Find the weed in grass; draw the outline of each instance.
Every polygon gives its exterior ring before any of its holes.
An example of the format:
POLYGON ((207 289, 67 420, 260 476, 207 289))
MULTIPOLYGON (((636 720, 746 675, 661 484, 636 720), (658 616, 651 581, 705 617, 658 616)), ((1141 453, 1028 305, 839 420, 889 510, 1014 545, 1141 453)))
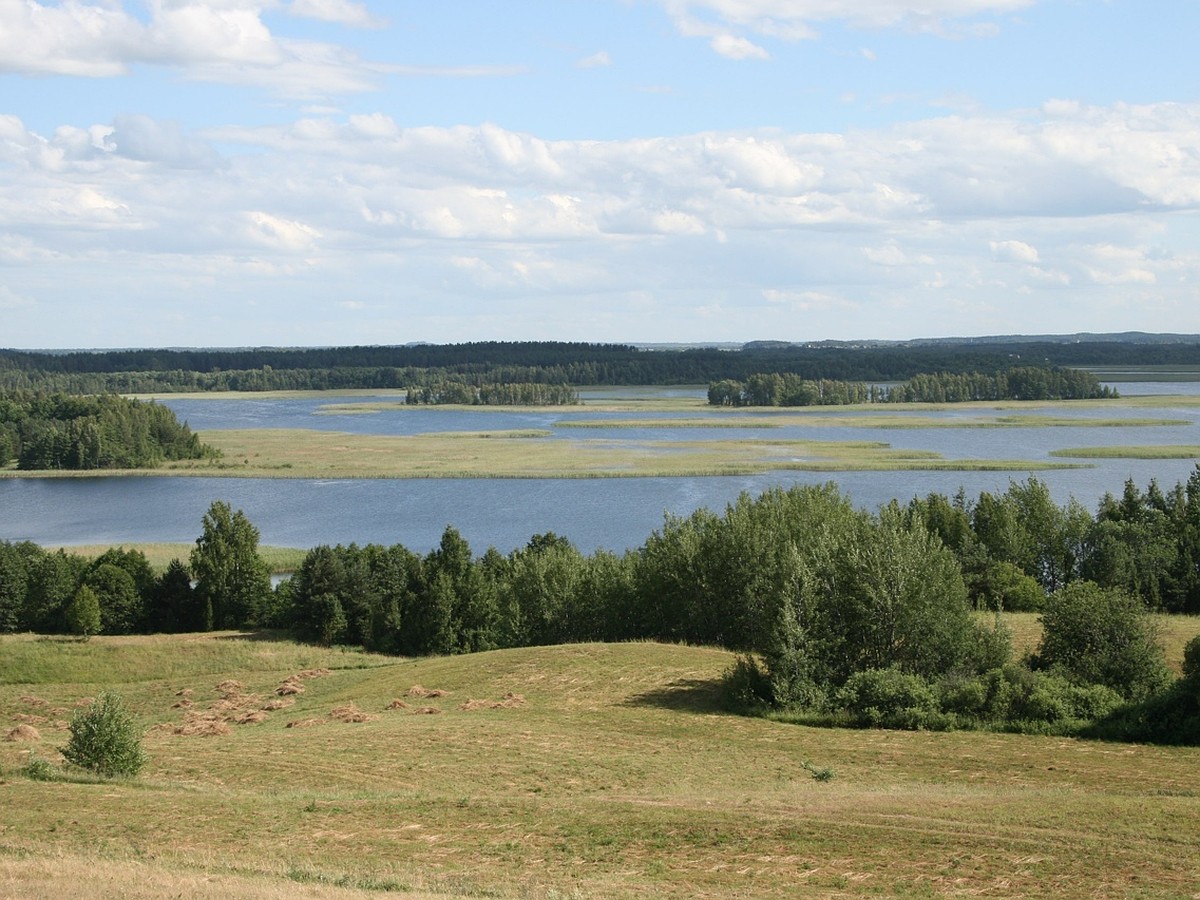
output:
POLYGON ((827 782, 832 780, 835 776, 835 769, 828 767, 818 767, 807 761, 801 763, 802 768, 809 772, 813 780, 820 782, 827 782))
POLYGON ((47 782, 57 780, 59 776, 57 768, 49 761, 36 755, 31 757, 21 771, 23 775, 31 780, 47 782))

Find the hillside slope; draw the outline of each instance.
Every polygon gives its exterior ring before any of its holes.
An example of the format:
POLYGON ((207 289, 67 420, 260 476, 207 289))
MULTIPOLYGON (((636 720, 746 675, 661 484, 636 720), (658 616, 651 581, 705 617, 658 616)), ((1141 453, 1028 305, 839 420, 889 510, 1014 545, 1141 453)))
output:
POLYGON ((16 637, 0 638, 0 738, 23 724, 38 730, 36 741, 0 741, 0 896, 128 896, 132 884, 145 896, 351 896, 382 890, 433 896, 793 896, 799 893, 991 893, 1007 895, 1188 894, 1200 880, 1200 795, 1195 782, 1200 751, 1009 735, 820 730, 727 715, 719 708, 717 682, 733 657, 723 651, 657 644, 571 645, 443 658, 400 660, 227 635, 95 639, 85 644, 16 637), (31 781, 19 772, 31 752, 54 760, 71 706, 103 689, 119 689, 145 726, 149 768, 136 782, 31 781), (835 770, 833 780, 817 781, 805 764, 835 770))

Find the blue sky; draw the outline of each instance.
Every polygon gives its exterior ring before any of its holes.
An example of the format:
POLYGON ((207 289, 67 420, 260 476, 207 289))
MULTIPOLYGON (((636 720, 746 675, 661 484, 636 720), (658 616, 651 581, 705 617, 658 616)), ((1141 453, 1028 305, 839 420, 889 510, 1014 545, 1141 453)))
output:
POLYGON ((431 3, 329 0, 0 0, 0 347, 308 345, 542 339, 652 342, 845 339, 1090 331, 1200 331, 1200 53, 1200 4, 1186 0, 620 0, 431 3))

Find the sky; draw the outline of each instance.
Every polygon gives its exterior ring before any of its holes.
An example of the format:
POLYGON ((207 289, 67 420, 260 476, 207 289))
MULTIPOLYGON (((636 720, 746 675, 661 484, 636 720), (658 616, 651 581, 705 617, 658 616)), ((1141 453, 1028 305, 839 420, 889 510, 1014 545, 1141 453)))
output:
POLYGON ((312 346, 501 340, 636 342, 804 341, 1128 331, 1200 333, 1200 3, 1189 0, 442 0, 0 0, 0 348, 312 346))

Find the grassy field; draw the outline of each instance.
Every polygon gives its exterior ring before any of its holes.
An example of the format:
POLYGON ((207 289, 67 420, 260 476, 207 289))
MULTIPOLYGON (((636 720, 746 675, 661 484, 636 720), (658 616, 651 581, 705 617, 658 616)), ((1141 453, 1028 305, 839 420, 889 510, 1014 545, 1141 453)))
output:
POLYGON ((732 657, 723 651, 653 644, 575 645, 412 661, 300 646, 253 635, 94 638, 86 643, 12 636, 0 638, 0 723, 5 731, 27 724, 41 733, 37 740, 0 742, 0 897, 350 897, 392 892, 422 896, 555 897, 896 896, 1193 896, 1200 879, 1200 750, 994 734, 821 730, 723 714, 716 683, 732 657), (31 781, 19 771, 31 754, 54 760, 71 708, 103 689, 119 689, 145 729, 149 769, 136 781, 31 781), (834 770, 832 781, 816 781, 804 764, 834 770), (291 675, 304 691, 287 697, 276 692, 291 675))

